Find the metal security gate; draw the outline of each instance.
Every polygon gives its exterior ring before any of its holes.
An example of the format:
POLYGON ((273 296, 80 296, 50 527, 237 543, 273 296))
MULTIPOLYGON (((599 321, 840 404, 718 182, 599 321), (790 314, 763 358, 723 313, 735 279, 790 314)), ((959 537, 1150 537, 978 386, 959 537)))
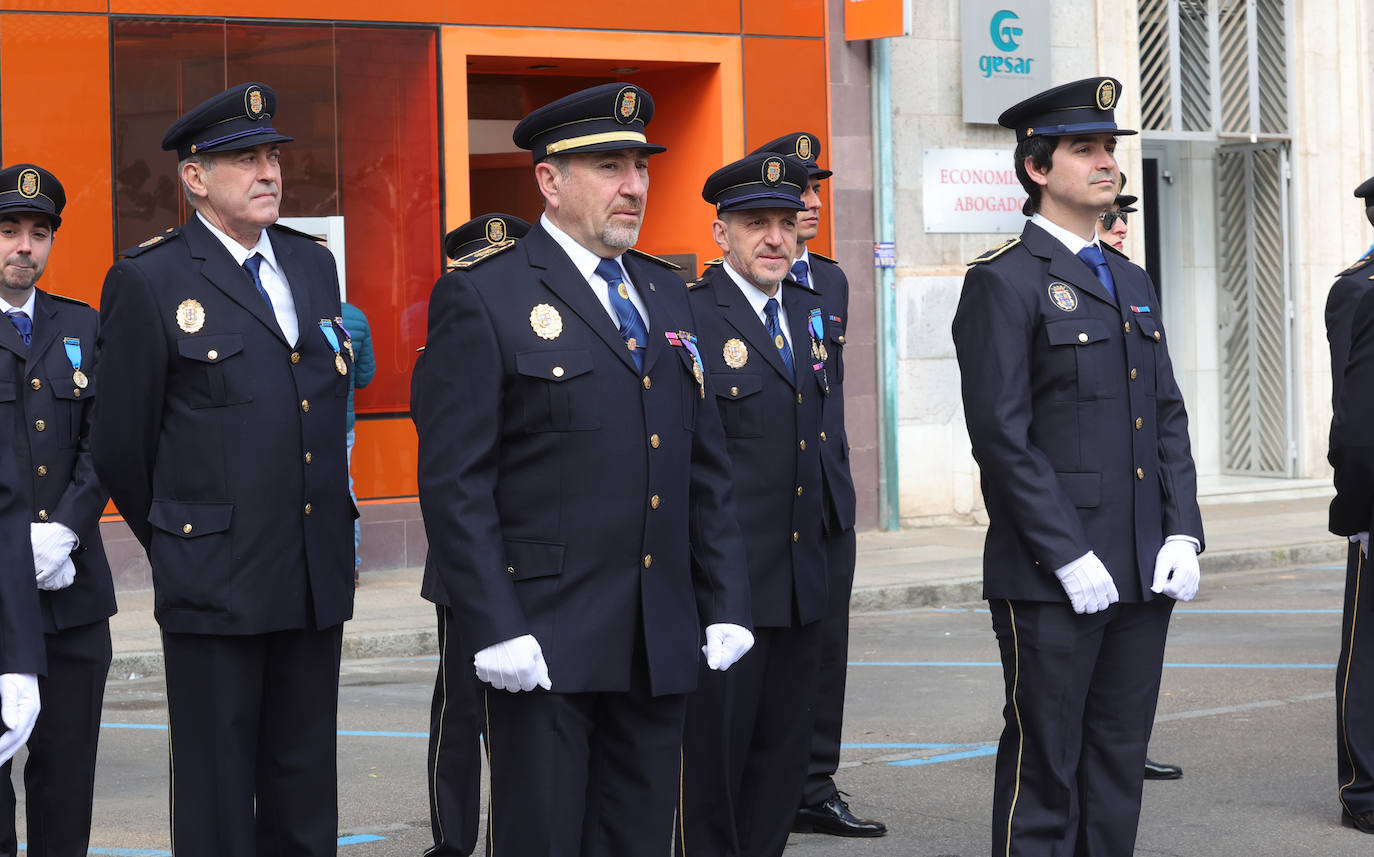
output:
POLYGON ((1217 152, 1217 243, 1219 320, 1221 345, 1222 449, 1223 468, 1227 473, 1260 476, 1292 476, 1295 468, 1291 385, 1293 308, 1290 279, 1288 203, 1288 144, 1279 142, 1220 147, 1217 152))

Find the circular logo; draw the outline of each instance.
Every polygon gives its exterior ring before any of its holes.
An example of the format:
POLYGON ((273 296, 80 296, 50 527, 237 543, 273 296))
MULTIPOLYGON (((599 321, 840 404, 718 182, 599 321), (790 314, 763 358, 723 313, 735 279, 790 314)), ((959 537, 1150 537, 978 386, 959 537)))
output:
POLYGON ((1065 283, 1056 281, 1050 284, 1048 288, 1049 297, 1056 306, 1066 312, 1073 312, 1078 307, 1078 299, 1072 287, 1065 283))
POLYGON ((616 121, 621 124, 629 124, 637 118, 640 105, 637 88, 630 85, 621 89, 617 97, 617 106, 615 114, 616 121))
POLYGON ((1115 82, 1110 79, 1105 79, 1099 85, 1096 95, 1097 106, 1101 110, 1110 110, 1114 107, 1117 97, 1117 93, 1115 82))
POLYGON ((20 173, 18 183, 18 191, 20 195, 26 198, 32 198, 38 195, 40 182, 40 177, 36 170, 32 169, 25 169, 20 173))
POLYGON ((775 186, 780 185, 783 173, 783 163, 781 158, 775 157, 771 157, 765 160, 762 171, 764 183, 769 186, 775 186))
POLYGON ((813 148, 811 138, 807 135, 803 134, 798 137, 796 145, 796 153, 799 158, 805 161, 811 160, 813 156, 813 148))
POLYGON ((263 116, 265 107, 263 93, 259 87, 254 86, 245 91, 245 105, 246 115, 252 119, 259 119, 263 116))
POLYGON ((498 244, 504 242, 507 236, 506 227, 503 219, 499 218, 491 218, 486 225, 486 236, 488 241, 493 244, 498 244))

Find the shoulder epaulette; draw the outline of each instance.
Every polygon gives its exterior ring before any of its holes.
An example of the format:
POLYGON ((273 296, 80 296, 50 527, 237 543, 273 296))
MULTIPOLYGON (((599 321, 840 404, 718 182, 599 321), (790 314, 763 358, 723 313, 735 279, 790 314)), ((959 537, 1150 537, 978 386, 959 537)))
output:
POLYGON ((633 254, 636 256, 658 264, 672 270, 682 270, 681 266, 667 260, 639 250, 635 248, 629 248, 626 252, 633 254))
POLYGON ((1009 250, 1021 243, 1020 237, 1013 237, 1003 243, 984 252, 984 253, 968 262, 969 265, 980 264, 992 261, 1009 250))
POLYGON ((1105 242, 1099 242, 1101 248, 1115 253, 1125 259, 1129 259, 1129 256, 1119 249, 1105 242))
POLYGON ((814 251, 808 251, 811 258, 814 258, 831 264, 838 265, 838 262, 834 259, 814 251))
POLYGON ((1374 252, 1368 253, 1349 267, 1335 276, 1339 277, 1343 277, 1356 272, 1367 266, 1374 257, 1374 252))
POLYGON ((686 286, 689 290, 701 286, 704 282, 700 279, 686 282, 686 286))
POLYGON ((277 222, 272 224, 269 228, 307 239, 313 242, 319 242, 322 236, 316 235, 301 231, 277 222))
POLYGON ((57 301, 73 304, 90 308, 90 304, 84 301, 74 298, 47 292, 48 296, 57 301))
POLYGON ((417 354, 421 354, 425 352, 427 345, 422 345, 415 349, 417 354))
POLYGON ((451 269, 458 269, 465 270, 473 267, 483 261, 508 250, 516 245, 515 239, 509 239, 501 243, 488 245, 454 260, 451 269))
POLYGON ((118 256, 126 258, 130 258, 138 256, 171 241, 180 235, 180 227, 169 227, 167 230, 144 241, 134 247, 121 251, 118 256))
POLYGON ((724 260, 722 256, 708 261, 703 264, 706 266, 717 266, 722 265, 724 260))

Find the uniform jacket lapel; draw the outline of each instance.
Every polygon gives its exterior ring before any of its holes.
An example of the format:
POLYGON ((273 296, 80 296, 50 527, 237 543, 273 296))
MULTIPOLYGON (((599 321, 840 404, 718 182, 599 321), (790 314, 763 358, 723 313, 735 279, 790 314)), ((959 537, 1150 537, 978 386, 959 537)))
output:
POLYGON ((1119 304, 1124 316, 1131 305, 1149 304, 1149 297, 1140 289, 1141 281, 1134 265, 1114 251, 1104 250, 1104 254, 1115 285, 1119 304))
MULTIPOLYGON (((27 361, 29 354, 29 349, 24 346, 17 329, 9 319, 0 314, 0 348, 13 352, 20 363, 27 361)), ((3 311, 8 312, 10 308, 6 304, 3 311)))
POLYGON ((813 375, 815 362, 810 351, 812 341, 809 326, 809 314, 811 309, 819 307, 819 300, 812 291, 795 283, 789 279, 783 283, 784 303, 788 317, 788 325, 796 375, 796 386, 801 387, 801 378, 813 375))
MULTIPOLYGON (((644 358, 644 370, 646 375, 660 355, 669 347, 663 334, 670 329, 668 311, 658 293, 659 283, 655 283, 655 266, 643 263, 631 254, 625 253, 620 260, 650 317, 644 321, 648 330, 648 341, 644 358)), ((681 288, 681 283, 665 273, 659 278, 681 288)))
POLYGON ((618 357, 630 371, 639 372, 618 329, 599 300, 594 296, 586 280, 576 269, 558 243, 537 223, 517 245, 525 250, 531 266, 541 271, 541 282, 561 299, 618 357))
POLYGON ((191 215, 181 233, 187 244, 191 257, 201 262, 201 273, 208 280, 257 319, 281 340, 285 339, 275 317, 256 290, 248 273, 234 263, 233 258, 222 244, 200 221, 199 217, 191 215))
POLYGON ((1022 242, 1034 255, 1050 261, 1049 275, 1052 279, 1063 281, 1085 292, 1110 305, 1117 305, 1115 301, 1084 262, 1069 252, 1063 243, 1033 223, 1028 223, 1022 234, 1022 242))
MULTIPOLYGON (((36 290, 35 315, 31 345, 27 352, 27 360, 32 365, 37 365, 50 347, 57 341, 61 332, 57 320, 58 313, 52 299, 41 290, 36 290)), ((86 343, 86 347, 93 347, 95 343, 86 343)), ((21 346, 23 340, 18 340, 21 346)))
MULTIPOLYGON (((311 274, 303 267, 301 259, 295 256, 288 242, 269 232, 269 236, 277 262, 281 267, 292 294, 298 325, 298 344, 309 335, 309 328, 315 328, 319 317, 313 314, 310 290, 305 285, 310 279, 311 274)), ((272 326, 279 331, 279 327, 273 315, 272 326)))
POLYGON ((737 285, 725 270, 723 261, 720 266, 713 266, 707 275, 713 277, 713 288, 724 318, 745 339, 756 355, 760 355, 782 377, 790 382, 794 382, 782 360, 779 350, 768 333, 761 317, 755 313, 752 304, 741 294, 737 285))

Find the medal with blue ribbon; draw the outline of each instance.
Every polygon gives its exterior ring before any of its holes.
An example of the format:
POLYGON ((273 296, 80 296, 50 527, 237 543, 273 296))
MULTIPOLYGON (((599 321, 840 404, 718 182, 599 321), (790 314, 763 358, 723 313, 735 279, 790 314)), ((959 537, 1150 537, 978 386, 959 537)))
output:
POLYGON ((347 328, 344 324, 342 317, 334 317, 334 323, 337 328, 343 335, 343 346, 349 356, 350 360, 356 361, 356 357, 351 340, 351 336, 347 328))
MULTIPOLYGON (((676 334, 677 344, 682 345, 691 355, 693 362, 693 375, 699 386, 700 398, 705 399, 704 376, 704 367, 698 348, 696 335, 686 331, 678 331, 676 334)), ((671 334, 668 338, 673 343, 671 334)))
POLYGON ((81 368, 82 358, 80 338, 69 337, 62 339, 68 359, 73 369, 72 381, 78 389, 84 389, 89 385, 89 380, 81 368))
POLYGON ((318 320, 318 325, 323 334, 334 352, 334 363, 336 370, 341 376, 347 374, 348 370, 340 351, 340 343, 331 318, 318 320))
POLYGON ((825 362, 828 357, 824 341, 824 321, 820 308, 814 308, 809 311, 808 318, 808 329, 811 339, 812 353, 814 361, 813 370, 819 373, 819 377, 824 393, 828 396, 830 392, 828 381, 828 373, 825 362))

